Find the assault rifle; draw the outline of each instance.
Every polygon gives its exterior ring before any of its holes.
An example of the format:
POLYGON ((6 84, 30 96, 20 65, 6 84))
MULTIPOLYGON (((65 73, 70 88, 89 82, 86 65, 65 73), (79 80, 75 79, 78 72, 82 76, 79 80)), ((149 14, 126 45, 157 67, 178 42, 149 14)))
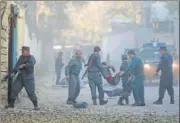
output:
POLYGON ((15 77, 16 78, 21 72, 19 67, 15 70, 14 70, 10 73, 9 73, 4 77, 3 77, 2 81, 5 81, 9 78, 15 77))

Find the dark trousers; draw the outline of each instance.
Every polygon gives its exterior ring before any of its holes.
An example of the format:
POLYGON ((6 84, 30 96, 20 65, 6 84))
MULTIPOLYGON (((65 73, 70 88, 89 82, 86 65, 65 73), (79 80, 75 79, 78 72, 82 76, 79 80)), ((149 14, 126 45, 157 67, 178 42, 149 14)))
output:
POLYGON ((144 104, 145 103, 144 94, 144 80, 143 76, 140 76, 136 78, 135 79, 132 83, 133 83, 132 86, 133 92, 133 96, 136 104, 144 104))
POLYGON ((93 73, 94 72, 89 72, 88 74, 89 86, 91 90, 91 92, 92 100, 96 100, 97 96, 96 97, 97 92, 96 94, 96 87, 98 90, 99 96, 99 100, 104 100, 104 95, 103 84, 102 86, 103 82, 100 74, 95 72, 93 73))
POLYGON ((61 71, 57 71, 59 72, 56 72, 56 85, 58 85, 61 78, 61 71))
POLYGON ((122 100, 122 101, 125 100, 127 104, 128 102, 129 104, 129 97, 131 93, 132 87, 131 88, 130 84, 127 84, 123 86, 123 90, 120 97, 122 100))
POLYGON ((80 83, 79 76, 77 75, 72 75, 71 74, 70 79, 68 83, 69 87, 68 85, 68 100, 75 101, 78 96, 79 96, 80 90, 80 83))
POLYGON ((142 84, 136 87, 133 87, 133 96, 136 104, 142 104, 140 103, 144 104, 145 103, 144 98, 144 85, 142 84))
POLYGON ((24 77, 20 75, 20 76, 17 77, 17 78, 14 82, 12 86, 12 90, 11 97, 12 100, 16 100, 19 93, 22 89, 24 87, 31 101, 37 101, 37 98, 35 92, 35 81, 33 75, 31 76, 30 74, 28 77, 24 77))
POLYGON ((164 96, 166 89, 169 95, 171 100, 174 100, 174 96, 173 81, 173 77, 171 76, 161 76, 160 80, 159 91, 159 99, 158 100, 162 101, 164 97, 164 96))

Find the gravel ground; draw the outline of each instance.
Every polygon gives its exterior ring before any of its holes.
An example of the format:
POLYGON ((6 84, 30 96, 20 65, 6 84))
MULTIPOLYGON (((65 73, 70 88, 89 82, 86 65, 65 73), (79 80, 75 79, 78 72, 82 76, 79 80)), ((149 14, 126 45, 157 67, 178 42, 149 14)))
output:
MULTIPOLYGON (((39 105, 41 109, 40 111, 32 111, 33 105, 25 95, 21 95, 21 102, 14 107, 16 108, 5 110, 3 109, 1 113, 2 123, 106 123, 146 123, 144 122, 151 123, 179 123, 179 87, 175 87, 175 105, 169 104, 169 97, 166 92, 163 105, 153 105, 152 102, 156 100, 158 96, 158 87, 145 87, 145 91, 146 107, 131 107, 130 105, 126 106, 117 106, 118 97, 113 98, 109 98, 105 96, 109 101, 108 105, 102 106, 93 106, 92 104, 89 87, 82 88, 79 96, 77 101, 84 101, 88 102, 88 109, 76 109, 71 106, 66 105, 67 93, 67 88, 62 88, 53 86, 50 80, 44 78, 41 82, 42 83, 37 85, 37 93, 39 100, 39 105)), ((133 103, 133 98, 131 95, 130 99, 130 103, 133 103)))

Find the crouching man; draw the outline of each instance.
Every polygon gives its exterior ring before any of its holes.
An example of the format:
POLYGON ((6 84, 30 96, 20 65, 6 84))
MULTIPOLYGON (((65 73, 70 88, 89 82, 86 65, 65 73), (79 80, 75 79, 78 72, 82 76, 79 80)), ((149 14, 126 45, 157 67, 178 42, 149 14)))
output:
MULTIPOLYGON (((126 104, 129 104, 129 97, 132 89, 131 84, 131 79, 130 72, 129 72, 123 76, 122 76, 121 80, 122 78, 122 85, 123 89, 118 102, 118 105, 124 105, 123 101, 125 100, 126 104)), ((126 70, 128 67, 128 59, 126 55, 123 55, 122 58, 122 63, 120 67, 120 71, 126 71, 126 70)))

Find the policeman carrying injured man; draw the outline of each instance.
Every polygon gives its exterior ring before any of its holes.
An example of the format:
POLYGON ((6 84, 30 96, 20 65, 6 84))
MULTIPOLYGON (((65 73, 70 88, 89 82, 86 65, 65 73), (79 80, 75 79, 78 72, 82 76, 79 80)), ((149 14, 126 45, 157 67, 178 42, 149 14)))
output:
POLYGON ((30 99, 33 103, 34 107, 34 110, 39 110, 38 105, 37 98, 35 92, 35 83, 34 70, 34 66, 36 62, 36 61, 33 55, 30 54, 30 48, 25 46, 23 46, 22 49, 22 54, 19 58, 18 61, 15 66, 13 70, 13 72, 17 72, 19 70, 20 72, 17 77, 12 86, 12 89, 10 98, 10 102, 7 107, 8 108, 14 108, 14 104, 17 97, 19 93, 22 89, 24 87, 30 99))
POLYGON ((103 83, 102 76, 106 79, 106 75, 105 77, 103 69, 102 67, 100 54, 99 54, 101 50, 100 47, 96 46, 95 48, 94 46, 94 52, 90 57, 88 61, 87 68, 88 66, 87 71, 88 76, 90 91, 91 89, 91 94, 93 102, 93 105, 97 105, 97 96, 96 89, 98 89, 99 97, 99 101, 100 105, 105 105, 109 101, 105 100, 104 99, 103 83))
MULTIPOLYGON (((122 80, 122 84, 123 88, 120 98, 119 97, 118 105, 124 105, 123 101, 125 100, 126 104, 129 104, 129 97, 132 89, 131 84, 130 75, 131 77, 130 72, 126 73, 123 77, 122 75, 122 79, 120 80, 122 80)), ((128 67, 128 59, 126 55, 122 55, 122 63, 120 67, 120 71, 126 71, 128 67)))
POLYGON ((126 70, 122 71, 121 70, 119 75, 122 76, 128 73, 129 72, 131 72, 132 77, 133 75, 132 83, 133 95, 135 102, 132 106, 145 106, 144 93, 144 70, 142 60, 136 56, 135 52, 132 50, 131 49, 128 53, 128 55, 131 59, 131 60, 130 64, 126 70))

